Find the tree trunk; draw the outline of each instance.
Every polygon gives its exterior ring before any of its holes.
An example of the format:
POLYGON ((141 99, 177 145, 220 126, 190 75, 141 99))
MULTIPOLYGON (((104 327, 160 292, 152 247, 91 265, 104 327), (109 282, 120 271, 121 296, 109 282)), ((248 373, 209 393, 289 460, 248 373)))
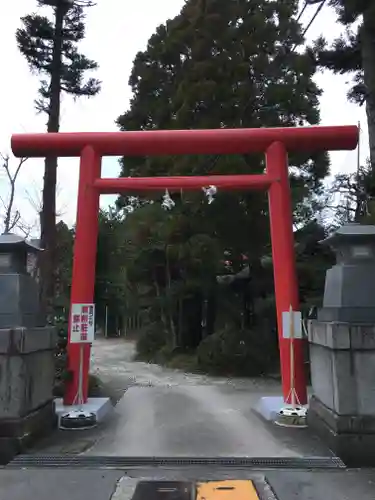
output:
MULTIPOLYGON (((57 172, 57 157, 47 157, 45 160, 45 168, 42 199, 42 210, 40 219, 41 223, 41 245, 44 250, 41 254, 40 259, 41 283, 41 305, 43 312, 46 316, 51 316, 53 312, 54 292, 55 246, 56 248, 56 194, 57 172)), ((50 90, 50 100, 48 116, 47 129, 47 133, 55 133, 59 131, 60 113, 61 69, 63 34, 63 23, 66 7, 63 3, 59 3, 55 11, 55 35, 53 51, 50 90)))
POLYGON ((375 32, 374 28, 375 24, 375 6, 371 5, 363 14, 363 22, 361 30, 361 42, 362 62, 364 73, 364 80, 366 91, 366 111, 368 124, 370 159, 372 171, 375 171, 375 32))
POLYGON ((243 285, 243 324, 244 328, 249 329, 253 326, 254 315, 253 312, 253 300, 251 286, 249 282, 245 281, 243 285))
POLYGON ((209 294, 207 299, 206 320, 206 325, 205 336, 212 335, 215 331, 215 327, 217 312, 217 294, 218 294, 216 281, 215 279, 215 284, 209 294))
MULTIPOLYGON (((160 305, 160 319, 163 324, 165 329, 167 330, 168 329, 167 324, 167 319, 165 314, 164 309, 162 305, 160 305)), ((153 284, 156 292, 156 295, 160 302, 160 300, 161 294, 159 285, 158 283, 156 274, 154 274, 153 284)))
POLYGON ((167 307, 170 327, 172 337, 171 342, 171 348, 174 349, 177 347, 178 343, 177 334, 174 322, 173 314, 172 299, 171 288, 172 284, 170 266, 168 250, 168 245, 165 247, 166 263, 165 271, 166 275, 166 292, 168 299, 168 303, 167 307))

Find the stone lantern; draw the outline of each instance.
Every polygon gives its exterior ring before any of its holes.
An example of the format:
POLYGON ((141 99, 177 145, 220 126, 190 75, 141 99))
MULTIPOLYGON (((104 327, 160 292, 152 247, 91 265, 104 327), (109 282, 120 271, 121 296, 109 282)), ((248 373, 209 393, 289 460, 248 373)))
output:
POLYGON ((52 429, 56 421, 53 397, 54 375, 54 351, 57 339, 54 326, 45 326, 40 316, 38 285, 32 276, 27 273, 27 254, 38 252, 39 248, 19 236, 12 234, 1 234, 0 239, 0 465, 6 463, 25 448, 35 437, 52 429))
POLYGON ((375 323, 375 226, 351 223, 344 226, 339 229, 331 236, 326 239, 322 243, 330 246, 336 255, 336 265, 327 271, 324 292, 323 306, 318 313, 318 321, 332 321, 362 323, 375 323))
POLYGON ((323 307, 319 310, 317 319, 309 321, 308 330, 311 376, 313 392, 310 402, 307 421, 310 427, 316 431, 327 445, 332 450, 349 466, 375 466, 375 289, 375 226, 354 224, 347 224, 321 243, 330 245, 336 254, 336 265, 327 271, 323 302, 323 307))
POLYGON ((39 292, 37 282, 27 273, 27 258, 30 253, 36 254, 41 250, 37 247, 23 238, 9 233, 0 235, 0 328, 16 327, 19 326, 28 327, 43 326, 43 322, 40 316, 39 299, 39 292))

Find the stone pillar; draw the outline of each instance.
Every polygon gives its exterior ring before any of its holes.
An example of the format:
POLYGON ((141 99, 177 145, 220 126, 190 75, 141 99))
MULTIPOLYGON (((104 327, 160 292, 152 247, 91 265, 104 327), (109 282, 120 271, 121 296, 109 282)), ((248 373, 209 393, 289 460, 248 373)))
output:
POLYGON ((327 271, 324 295, 323 306, 318 312, 317 320, 310 321, 308 330, 310 353, 311 374, 313 391, 308 414, 308 423, 331 449, 349 466, 375 466, 375 227, 349 223, 323 242, 330 245, 336 254, 337 264, 327 271))
POLYGON ((56 343, 56 333, 54 327, 44 326, 39 311, 39 296, 37 283, 26 271, 27 253, 39 251, 35 247, 16 235, 6 234, 0 236, 0 464, 6 463, 23 450, 34 438, 51 430, 56 422, 53 398, 54 370, 54 360, 53 353, 56 343))

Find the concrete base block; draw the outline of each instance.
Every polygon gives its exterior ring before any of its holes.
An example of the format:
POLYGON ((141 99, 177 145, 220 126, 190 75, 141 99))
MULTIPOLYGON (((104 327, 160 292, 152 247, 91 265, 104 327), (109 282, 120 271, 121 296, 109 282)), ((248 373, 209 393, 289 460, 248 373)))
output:
POLYGON ((254 408, 254 411, 264 418, 265 420, 270 421, 275 421, 277 415, 284 405, 283 397, 275 396, 268 396, 266 397, 261 397, 260 399, 254 408))
MULTIPOLYGON (((274 422, 277 418, 278 414, 283 407, 287 406, 282 396, 269 396, 265 397, 261 397, 253 410, 266 420, 274 422)), ((308 408, 308 405, 302 405, 303 407, 308 408)))
POLYGON ((89 398, 86 404, 79 405, 65 406, 62 399, 58 397, 55 401, 56 414, 58 418, 58 425, 60 425, 60 420, 61 416, 70 411, 75 410, 83 410, 95 414, 97 423, 101 422, 112 412, 113 408, 110 398, 89 398))
POLYGON ((312 397, 310 407, 307 418, 309 428, 316 433, 327 446, 349 467, 375 467, 375 432, 373 422, 375 418, 343 415, 339 415, 327 407, 315 397, 312 397))

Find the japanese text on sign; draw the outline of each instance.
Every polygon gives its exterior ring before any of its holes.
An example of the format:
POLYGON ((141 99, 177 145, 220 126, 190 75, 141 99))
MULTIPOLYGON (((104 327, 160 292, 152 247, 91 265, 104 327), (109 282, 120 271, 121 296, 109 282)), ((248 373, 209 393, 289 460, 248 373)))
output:
POLYGON ((94 338, 95 330, 95 308, 94 304, 72 304, 71 311, 70 338, 70 343, 89 343, 93 342, 94 338))

